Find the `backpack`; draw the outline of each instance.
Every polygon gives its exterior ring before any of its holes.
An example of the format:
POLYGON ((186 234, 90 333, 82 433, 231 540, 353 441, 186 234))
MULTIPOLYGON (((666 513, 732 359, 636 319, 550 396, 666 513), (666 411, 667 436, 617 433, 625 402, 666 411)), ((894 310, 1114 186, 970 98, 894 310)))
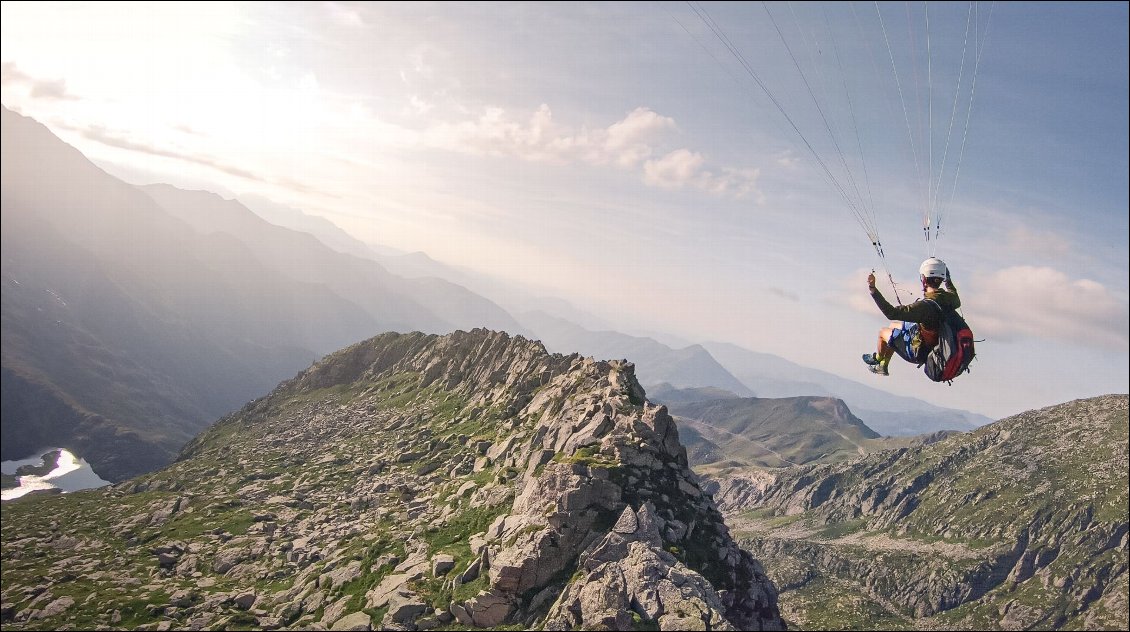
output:
POLYGON ((969 370, 969 365, 975 357, 974 337, 970 328, 962 316, 955 310, 947 310, 935 301, 926 299, 942 312, 942 321, 938 331, 938 342, 928 355, 924 364, 924 373, 935 382, 950 382, 963 373, 969 370))

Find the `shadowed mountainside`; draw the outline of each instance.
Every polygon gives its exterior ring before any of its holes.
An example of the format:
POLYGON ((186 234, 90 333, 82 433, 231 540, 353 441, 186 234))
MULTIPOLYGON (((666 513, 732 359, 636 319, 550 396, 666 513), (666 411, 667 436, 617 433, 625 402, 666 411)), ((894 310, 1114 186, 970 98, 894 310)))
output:
POLYGON ((179 448, 211 421, 263 393, 324 354, 386 330, 439 332, 485 325, 521 330, 500 308, 458 286, 436 279, 405 280, 390 274, 373 261, 333 251, 310 236, 266 223, 241 205, 206 192, 186 192, 166 186, 136 188, 109 175, 35 121, 3 108, 2 214, 3 386, 2 459, 23 458, 47 446, 65 447, 86 458, 100 475, 114 482, 169 462, 179 448))

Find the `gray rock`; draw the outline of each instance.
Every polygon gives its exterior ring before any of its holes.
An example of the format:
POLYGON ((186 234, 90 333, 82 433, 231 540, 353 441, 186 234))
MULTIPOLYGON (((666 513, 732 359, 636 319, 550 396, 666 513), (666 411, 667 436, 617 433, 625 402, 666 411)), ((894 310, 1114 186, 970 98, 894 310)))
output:
MULTIPOLYGON (((473 626, 481 628, 491 628, 502 624, 513 609, 511 598, 504 593, 496 590, 489 590, 481 593, 464 604, 465 612, 469 617, 473 626)), ((453 609, 453 613, 459 619, 459 614, 453 609)))
POLYGON ((324 588, 339 587, 361 576, 361 561, 354 561, 343 567, 336 568, 319 576, 317 581, 317 585, 324 588))
POLYGON ((182 608, 191 606, 200 596, 194 591, 185 589, 181 589, 174 592, 170 597, 168 603, 170 606, 182 608))
POLYGON ((260 629, 267 630, 275 630, 281 628, 283 623, 282 619, 278 617, 266 616, 257 617, 257 624, 260 629))
POLYGON ((75 604, 75 600, 67 595, 54 600, 47 604, 34 618, 46 618, 60 615, 75 604))
POLYGON ((400 591, 405 589, 409 577, 405 574, 395 574, 386 576, 380 583, 366 594, 366 608, 382 608, 389 604, 389 599, 400 591))
POLYGON ((372 629, 371 616, 364 612, 355 612, 338 619, 329 629, 335 631, 367 631, 372 629))
POLYGON ((473 560, 466 570, 456 576, 457 584, 464 584, 472 582, 479 577, 483 564, 483 557, 478 557, 474 560, 473 560))
POLYGON ((321 623, 324 625, 331 626, 344 616, 347 611, 348 605, 351 598, 346 595, 324 608, 321 623))
POLYGON ((254 591, 246 591, 240 593, 233 598, 232 601, 235 606, 243 610, 250 610, 258 598, 254 591))
POLYGON ((432 557, 432 575, 438 577, 446 574, 454 568, 455 564, 455 560, 453 556, 448 554, 440 554, 432 557))
POLYGON ((388 628, 390 624, 410 625, 419 617, 428 611, 429 607, 416 595, 412 593, 394 593, 388 601, 388 610, 382 622, 382 628, 388 628))

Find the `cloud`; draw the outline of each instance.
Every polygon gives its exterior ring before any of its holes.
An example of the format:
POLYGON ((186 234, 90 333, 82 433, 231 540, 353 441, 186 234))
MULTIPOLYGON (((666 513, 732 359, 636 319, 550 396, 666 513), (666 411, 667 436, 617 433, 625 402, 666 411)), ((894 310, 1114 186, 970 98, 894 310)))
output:
POLYGON ((766 291, 770 294, 795 303, 800 303, 800 297, 796 293, 777 287, 771 287, 766 291))
POLYGON ((754 192, 757 203, 765 203, 764 194, 755 186, 760 173, 757 169, 740 170, 726 169, 720 172, 711 172, 704 169, 705 160, 701 154, 684 149, 674 151, 659 159, 646 162, 644 166, 644 182, 650 185, 668 189, 676 189, 690 186, 719 195, 732 195, 739 198, 754 192))
POLYGON ((17 69, 14 63, 8 62, 3 62, 0 66, 0 81, 4 85, 14 84, 30 80, 30 77, 17 69))
POLYGON ((409 98, 409 111, 413 114, 418 116, 426 114, 434 108, 434 104, 425 100, 417 95, 411 95, 409 98))
POLYGON ((657 160, 649 161, 644 165, 644 181, 651 185, 670 189, 683 187, 699 176, 704 160, 700 154, 684 149, 678 149, 657 160))
POLYGON ((5 85, 25 84, 29 86, 29 96, 33 98, 55 100, 78 100, 77 96, 67 92, 65 80, 43 80, 37 79, 21 71, 12 62, 4 62, 0 74, 0 80, 5 85))
POLYGON ((612 165, 625 170, 640 171, 644 184, 666 189, 693 187, 716 194, 742 197, 755 192, 759 203, 764 200, 757 186, 759 169, 707 169, 704 155, 685 148, 674 149, 655 159, 664 133, 678 129, 675 121, 642 107, 629 112, 624 118, 605 128, 572 130, 557 124, 548 105, 543 104, 525 121, 515 121, 502 108, 487 108, 478 118, 457 123, 442 123, 422 132, 423 142, 429 146, 455 152, 502 157, 507 156, 525 160, 555 164, 581 163, 596 166, 612 165))
POLYGON ((444 123, 434 127, 424 133, 425 142, 431 146, 455 152, 495 156, 512 156, 534 161, 561 162, 565 157, 566 153, 553 137, 552 115, 547 106, 543 105, 531 117, 528 123, 520 123, 508 119, 503 108, 487 108, 479 118, 454 124, 444 123))
POLYGON ((1072 343, 1125 353, 1130 349, 1130 337, 1126 325, 1129 318, 1125 296, 1120 296, 1101 284, 1087 279, 1072 279, 1062 272, 1049 267, 1018 266, 1003 269, 976 283, 974 293, 962 299, 976 335, 1008 340, 1019 335, 1060 340, 1072 343))
POLYGON ((151 155, 170 158, 183 161, 206 166, 231 175, 259 182, 268 182, 268 180, 247 170, 224 164, 212 158, 164 149, 150 145, 135 142, 106 130, 99 126, 92 126, 80 129, 67 126, 62 126, 75 130, 88 139, 108 146, 151 155))
POLYGON ((791 152, 786 151, 780 153, 774 158, 774 162, 781 167, 792 170, 796 169, 802 165, 803 161, 791 152))
POLYGON ((1057 232, 1049 231, 1037 231, 1025 225, 1021 225, 1009 229, 1006 236, 1005 247, 1013 252, 1029 256, 1037 256, 1044 259, 1053 258, 1062 258, 1073 254, 1072 242, 1057 232))
POLYGON ((668 117, 664 117, 646 108, 637 108, 624 119, 608 127, 605 131, 604 147, 610 160, 621 167, 633 167, 653 153, 648 140, 656 135, 670 129, 677 129, 674 120, 668 117))
POLYGON ((33 84, 30 93, 31 98, 40 98, 64 100, 78 100, 77 96, 68 93, 64 79, 53 81, 38 81, 33 84))
POLYGON ((329 2, 324 5, 326 7, 330 20, 336 24, 353 28, 365 28, 367 24, 359 12, 338 2, 329 2))

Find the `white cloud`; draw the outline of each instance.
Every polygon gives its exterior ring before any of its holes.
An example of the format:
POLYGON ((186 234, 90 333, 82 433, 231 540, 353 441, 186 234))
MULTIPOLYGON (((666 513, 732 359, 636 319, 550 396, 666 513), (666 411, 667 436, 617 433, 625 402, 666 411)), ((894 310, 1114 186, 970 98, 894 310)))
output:
POLYGON ((690 183, 699 177, 704 160, 703 155, 684 149, 678 149, 657 160, 648 161, 644 166, 644 181, 648 184, 668 189, 680 188, 690 183))
POLYGON ((634 110, 624 119, 610 126, 605 132, 606 137, 604 147, 613 162, 621 167, 633 167, 641 161, 647 159, 653 151, 649 141, 652 137, 669 129, 676 129, 675 120, 662 116, 646 108, 641 107, 634 110))
POLYGON ((1072 279, 1062 272, 1049 267, 1017 266, 1001 270, 975 283, 975 292, 962 301, 970 308, 966 315, 975 320, 971 324, 978 334, 1008 340, 1018 335, 1062 340, 1075 344, 1113 350, 1125 353, 1130 347, 1130 340, 1125 325, 1129 317, 1126 300, 1101 284, 1087 279, 1072 279))
POLYGON ((751 193, 755 194, 757 203, 764 203, 764 195, 755 186, 760 173, 758 169, 725 169, 719 173, 704 169, 705 159, 701 154, 684 149, 679 149, 671 152, 659 159, 649 161, 644 164, 644 182, 652 186, 668 189, 674 189, 690 186, 718 195, 732 195, 736 197, 743 197, 751 193))
POLYGON ((487 108, 477 119, 455 123, 442 123, 424 132, 424 142, 431 146, 451 151, 481 155, 502 156, 511 156, 534 161, 562 162, 569 159, 568 152, 570 146, 556 143, 554 125, 549 107, 543 104, 530 118, 528 122, 522 123, 508 119, 505 110, 495 107, 487 108))
POLYGON ((475 119, 454 123, 440 123, 422 133, 422 142, 429 146, 455 152, 504 157, 557 164, 582 163, 596 166, 613 165, 626 170, 641 170, 644 184, 667 189, 676 189, 689 186, 720 195, 744 196, 754 192, 759 203, 764 201, 756 186, 760 170, 724 168, 713 171, 706 168, 706 159, 702 154, 683 148, 673 150, 658 158, 652 158, 664 132, 678 128, 674 120, 660 115, 646 108, 637 108, 607 128, 572 130, 556 123, 549 105, 543 104, 524 122, 513 119, 505 110, 496 107, 488 108, 475 119))
POLYGON ((28 93, 31 98, 70 100, 79 98, 67 91, 66 83, 63 79, 49 80, 42 80, 34 78, 19 70, 14 63, 4 62, 2 70, 2 85, 10 85, 25 84, 28 88, 28 93))
POLYGON ((776 156, 774 160, 776 164, 784 168, 792 170, 799 168, 803 163, 801 159, 790 152, 782 152, 776 156))
POLYGON ((731 194, 735 197, 745 197, 750 194, 754 194, 754 199, 757 204, 765 204, 765 197, 763 193, 757 186, 757 181, 760 175, 760 169, 732 169, 726 168, 720 175, 705 174, 701 187, 717 194, 731 194))
POLYGON ((425 100, 417 95, 411 95, 409 98, 409 107, 411 112, 416 115, 423 115, 428 113, 434 108, 434 104, 425 100))

